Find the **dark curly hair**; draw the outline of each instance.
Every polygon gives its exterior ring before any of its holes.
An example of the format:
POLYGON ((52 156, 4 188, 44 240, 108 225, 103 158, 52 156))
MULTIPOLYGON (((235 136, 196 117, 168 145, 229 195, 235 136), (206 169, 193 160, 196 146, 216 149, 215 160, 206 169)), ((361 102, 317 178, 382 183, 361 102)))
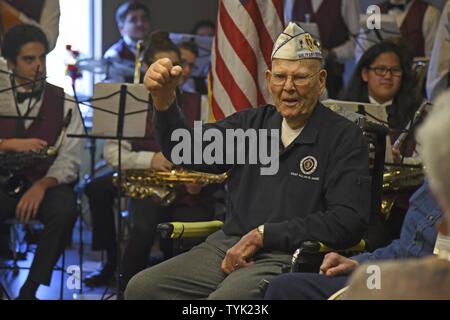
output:
POLYGON ((416 85, 417 81, 415 76, 412 71, 412 55, 409 51, 406 46, 400 44, 396 44, 392 42, 384 42, 373 45, 362 56, 354 70, 351 78, 341 97, 344 100, 360 102, 369 102, 368 85, 361 77, 362 70, 369 67, 381 54, 391 52, 398 56, 403 73, 402 78, 401 85, 398 92, 393 99, 394 113, 389 120, 389 126, 393 129, 398 129, 404 127, 409 120, 413 117, 415 111, 421 103, 421 99, 420 95, 416 89, 416 85))

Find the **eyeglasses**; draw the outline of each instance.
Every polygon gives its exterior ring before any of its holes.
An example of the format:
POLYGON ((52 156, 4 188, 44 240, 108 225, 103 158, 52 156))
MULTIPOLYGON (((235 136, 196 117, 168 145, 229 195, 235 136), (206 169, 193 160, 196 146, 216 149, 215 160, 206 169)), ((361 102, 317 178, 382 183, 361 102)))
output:
POLYGON ((378 76, 385 76, 389 71, 393 77, 399 77, 402 75, 403 71, 400 67, 394 67, 390 68, 384 67, 369 67, 366 69, 373 71, 378 76))
POLYGON ((295 86, 301 86, 307 84, 310 80, 312 78, 320 72, 321 70, 318 71, 312 74, 306 76, 302 76, 292 75, 294 76, 278 73, 274 73, 272 74, 272 78, 271 80, 273 85, 280 86, 284 86, 289 77, 291 79, 295 86))

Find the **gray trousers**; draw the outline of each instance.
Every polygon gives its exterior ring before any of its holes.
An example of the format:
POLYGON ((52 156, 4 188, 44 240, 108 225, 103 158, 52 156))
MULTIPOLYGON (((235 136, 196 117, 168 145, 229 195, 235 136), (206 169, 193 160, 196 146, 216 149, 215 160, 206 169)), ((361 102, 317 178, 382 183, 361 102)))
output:
POLYGON ((134 276, 129 282, 125 292, 125 298, 129 300, 142 300, 153 299, 157 300, 194 299, 234 300, 255 299, 262 299, 264 294, 261 280, 269 281, 274 277, 282 273, 283 269, 292 263, 290 254, 259 251, 254 257, 255 263, 248 267, 240 268, 228 275, 221 270, 221 264, 226 254, 226 251, 239 241, 240 237, 227 236, 220 230, 208 237, 205 242, 193 248, 189 251, 143 271, 134 276))

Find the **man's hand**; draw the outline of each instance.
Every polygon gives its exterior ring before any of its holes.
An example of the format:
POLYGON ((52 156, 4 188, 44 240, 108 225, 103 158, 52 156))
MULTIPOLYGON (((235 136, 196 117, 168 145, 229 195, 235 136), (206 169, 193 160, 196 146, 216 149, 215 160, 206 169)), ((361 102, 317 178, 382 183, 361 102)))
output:
POLYGON ((326 254, 320 268, 320 274, 323 274, 327 276, 335 276, 340 275, 347 274, 351 272, 356 269, 360 265, 357 261, 340 255, 334 252, 326 254))
POLYGON ((155 108, 159 111, 164 111, 168 109, 175 99, 176 95, 175 90, 182 76, 182 66, 174 66, 169 58, 164 58, 158 60, 150 66, 145 75, 144 80, 144 84, 151 94, 155 108))
POLYGON ((33 184, 21 198, 16 208, 16 217, 20 222, 25 223, 36 216, 38 210, 45 195, 46 190, 51 187, 57 185, 57 181, 53 178, 45 177, 38 181, 33 184))
POLYGON ((28 139, 18 139, 12 138, 14 139, 10 139, 4 140, 4 141, 1 146, 2 151, 13 152, 19 152, 38 151, 47 147, 47 142, 43 140, 34 138, 28 139))
POLYGON ((173 164, 168 160, 167 160, 161 152, 156 152, 151 161, 150 168, 155 171, 160 171, 167 172, 171 170, 173 166, 173 164))
POLYGON ((224 259, 222 262, 221 267, 222 271, 229 274, 239 268, 250 266, 254 263, 251 259, 254 255, 258 249, 262 248, 262 238, 260 234, 256 229, 251 230, 251 231, 241 238, 241 240, 228 250, 224 259))

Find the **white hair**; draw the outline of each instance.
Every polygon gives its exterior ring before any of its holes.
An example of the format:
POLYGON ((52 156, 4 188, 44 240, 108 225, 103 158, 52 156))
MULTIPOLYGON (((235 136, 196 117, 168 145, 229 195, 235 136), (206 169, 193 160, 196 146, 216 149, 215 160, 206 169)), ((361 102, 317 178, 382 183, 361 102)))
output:
POLYGON ((417 135, 417 141, 420 146, 420 152, 431 187, 438 197, 444 202, 447 207, 450 207, 450 90, 447 90, 437 98, 435 103, 431 111, 426 118, 423 124, 419 129, 417 135))

